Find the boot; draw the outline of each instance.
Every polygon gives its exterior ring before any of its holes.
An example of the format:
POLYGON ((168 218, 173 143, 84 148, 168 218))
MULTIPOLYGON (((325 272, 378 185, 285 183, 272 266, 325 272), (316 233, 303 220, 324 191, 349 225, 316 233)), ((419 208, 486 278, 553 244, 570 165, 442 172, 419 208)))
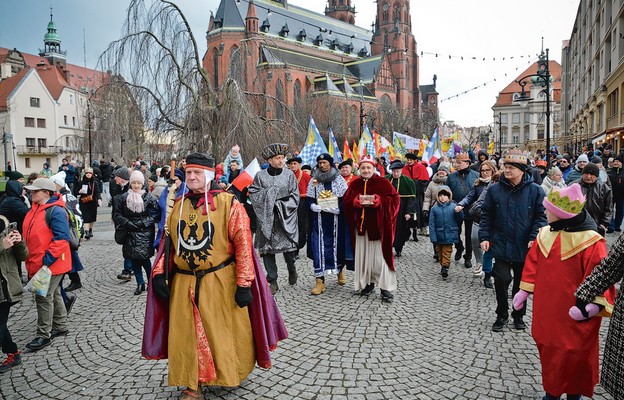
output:
POLYGON ((493 285, 491 280, 492 274, 487 272, 486 272, 484 276, 484 287, 489 289, 493 289, 493 285))
POLYGON ((92 229, 89 229, 88 232, 89 238, 92 238, 93 237, 93 233, 92 229))
POLYGON ((343 269, 342 271, 341 269, 338 275, 338 283, 340 286, 344 286, 347 282, 346 274, 343 269))
POLYGON ((140 284, 142 285, 138 285, 136 290, 134 291, 134 295, 139 295, 143 292, 145 291, 145 284, 140 284))
POLYGON ((314 295, 319 295, 327 290, 323 278, 316 278, 316 284, 314 288, 312 289, 311 294, 314 295))
POLYGON ((474 277, 480 276, 482 272, 482 264, 480 264, 478 263, 475 268, 474 268, 472 272, 474 277))

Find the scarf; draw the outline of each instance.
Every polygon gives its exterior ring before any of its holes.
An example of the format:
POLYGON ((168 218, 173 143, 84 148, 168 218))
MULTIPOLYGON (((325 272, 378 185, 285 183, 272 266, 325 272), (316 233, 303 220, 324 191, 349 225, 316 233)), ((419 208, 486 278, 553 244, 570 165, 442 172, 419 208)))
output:
POLYGON ((136 213, 140 213, 144 211, 145 205, 142 197, 146 190, 140 190, 136 192, 133 190, 129 190, 126 202, 126 204, 129 210, 136 213))

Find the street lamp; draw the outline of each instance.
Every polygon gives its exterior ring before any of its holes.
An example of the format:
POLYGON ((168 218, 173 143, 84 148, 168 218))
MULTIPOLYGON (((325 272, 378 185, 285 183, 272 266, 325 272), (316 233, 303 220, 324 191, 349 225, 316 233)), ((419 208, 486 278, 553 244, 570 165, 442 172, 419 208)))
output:
MULTIPOLYGON (((519 96, 514 99, 521 107, 526 107, 531 100, 534 100, 525 92, 525 86, 528 82, 524 79, 531 78, 532 83, 545 87, 542 91, 546 97, 546 108, 545 112, 546 120, 546 153, 550 153, 550 83, 551 75, 549 71, 549 49, 546 49, 544 53, 543 49, 538 59, 538 70, 536 74, 530 74, 520 78, 516 81, 521 87, 521 92, 519 96)), ((547 167, 549 170, 551 163, 550 157, 546 157, 547 167)))
POLYGON ((93 162, 92 155, 92 136, 91 122, 90 105, 90 101, 87 101, 87 106, 88 130, 88 134, 89 154, 89 164, 90 168, 93 165, 92 160, 93 162))

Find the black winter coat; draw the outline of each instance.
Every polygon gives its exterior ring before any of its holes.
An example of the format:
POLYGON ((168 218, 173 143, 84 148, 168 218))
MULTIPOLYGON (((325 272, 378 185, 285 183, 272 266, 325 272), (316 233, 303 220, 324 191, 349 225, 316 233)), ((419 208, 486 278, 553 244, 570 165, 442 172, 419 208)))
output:
POLYGON ((481 217, 479 225, 479 242, 490 241, 490 252, 494 258, 498 258, 511 262, 524 262, 528 249, 528 243, 536 239, 539 229, 547 224, 543 202, 545 196, 542 188, 534 182, 530 173, 525 173, 520 183, 514 187, 503 175, 498 182, 489 186, 481 209, 481 217))
POLYGON ((123 229, 127 234, 127 238, 122 248, 123 257, 127 259, 138 260, 149 260, 154 253, 153 243, 155 238, 155 225, 160 219, 160 209, 156 199, 149 192, 145 192, 142 197, 145 206, 143 211, 139 213, 134 212, 129 209, 126 203, 128 192, 114 198, 114 204, 113 219, 116 229, 123 229))

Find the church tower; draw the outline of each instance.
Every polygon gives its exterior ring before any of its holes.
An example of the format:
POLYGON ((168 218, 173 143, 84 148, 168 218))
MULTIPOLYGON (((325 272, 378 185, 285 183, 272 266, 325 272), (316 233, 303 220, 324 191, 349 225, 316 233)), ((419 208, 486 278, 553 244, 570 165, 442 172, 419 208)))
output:
POLYGON ((419 85, 418 58, 415 39, 412 32, 410 5, 410 0, 377 0, 377 13, 371 48, 372 55, 377 55, 385 52, 391 65, 392 72, 397 82, 397 93, 396 104, 402 104, 416 115, 420 115, 421 103, 419 85))
POLYGON ((51 65, 55 65, 60 62, 64 67, 66 64, 66 52, 61 51, 61 39, 57 32, 57 28, 53 20, 53 14, 51 8, 50 21, 47 27, 47 32, 44 36, 44 48, 42 52, 40 49, 40 56, 45 57, 49 61, 51 65))
POLYGON ((347 22, 353 25, 355 24, 355 7, 351 6, 352 0, 329 0, 325 10, 325 15, 342 21, 347 22))

